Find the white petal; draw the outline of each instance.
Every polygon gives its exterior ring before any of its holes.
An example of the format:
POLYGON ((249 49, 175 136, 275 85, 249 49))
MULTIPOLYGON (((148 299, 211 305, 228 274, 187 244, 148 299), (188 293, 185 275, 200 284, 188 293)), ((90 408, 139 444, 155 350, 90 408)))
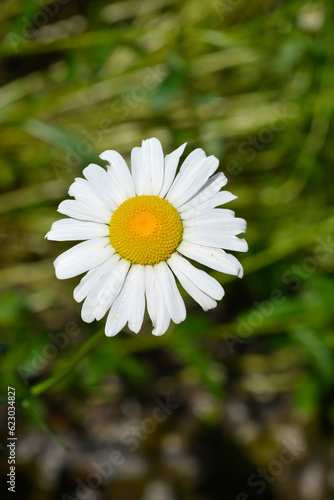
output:
MULTIPOLYGON (((145 308, 145 270, 144 266, 140 265, 133 265, 130 270, 131 274, 132 283, 130 288, 130 292, 128 300, 128 323, 129 329, 135 333, 138 333, 142 325, 144 316, 145 308)), ((130 279, 128 275, 127 280, 130 279)))
POLYGON ((221 171, 208 179, 204 186, 189 200, 179 208, 182 212, 191 208, 198 207, 202 203, 210 199, 218 193, 221 188, 226 185, 227 179, 225 175, 221 171))
POLYGON ((239 239, 238 237, 231 234, 228 234, 217 231, 216 233, 211 231, 209 232, 204 229, 185 228, 183 234, 183 240, 186 242, 190 242, 199 245, 217 248, 223 248, 227 250, 233 250, 242 252, 246 252, 249 248, 245 239, 239 239))
POLYGON ((128 321, 129 328, 136 333, 140 330, 143 321, 145 306, 145 273, 144 266, 138 265, 133 265, 130 270, 126 278, 121 291, 112 306, 108 315, 106 326, 106 336, 112 336, 118 333, 125 325, 128 321))
POLYGON ((177 276, 176 270, 184 275, 197 287, 207 295, 211 297, 216 300, 221 300, 224 295, 224 290, 218 281, 204 271, 197 268, 191 264, 188 260, 174 252, 169 259, 168 263, 177 276))
POLYGON ((142 147, 134 147, 131 152, 131 170, 132 176, 135 186, 136 193, 138 196, 144 194, 145 186, 145 179, 148 175, 146 171, 146 166, 142 162, 142 147))
POLYGON ((235 235, 246 231, 246 220, 239 218, 225 218, 223 216, 220 223, 218 223, 219 217, 212 212, 212 216, 210 218, 210 214, 202 216, 196 217, 192 220, 188 220, 188 224, 184 224, 183 236, 183 240, 189 242, 204 246, 240 251, 248 251, 248 246, 246 240, 237 238, 235 235))
POLYGON ((177 177, 181 177, 184 175, 191 175, 192 172, 194 168, 196 168, 197 164, 206 159, 207 158, 205 153, 201 148, 197 148, 188 155, 182 164, 180 171, 177 177))
POLYGON ((50 231, 46 234, 45 238, 56 241, 70 241, 92 239, 108 236, 109 232, 109 227, 105 224, 101 224, 93 222, 74 220, 76 219, 68 218, 59 220, 53 223, 50 231))
POLYGON ((83 320, 87 323, 91 323, 95 320, 95 316, 93 312, 92 301, 92 295, 89 293, 85 299, 82 306, 81 312, 81 316, 83 320))
POLYGON ((185 143, 170 154, 166 155, 165 159, 165 163, 164 180, 162 188, 159 195, 163 199, 173 182, 180 158, 183 153, 187 143, 185 143))
POLYGON ((242 278, 243 272, 242 266, 234 256, 227 254, 223 250, 204 246, 200 246, 195 244, 182 241, 177 250, 185 256, 218 271, 228 274, 235 275, 242 278))
POLYGON ((108 175, 113 185, 113 196, 117 204, 117 206, 119 206, 125 201, 129 198, 126 190, 122 188, 121 179, 117 172, 109 167, 108 170, 108 175))
POLYGON ((143 157, 143 161, 147 162, 151 180, 150 193, 146 194, 159 195, 163 184, 164 176, 164 159, 163 150, 161 144, 159 140, 155 138, 151 138, 142 142, 143 157))
POLYGON ((79 287, 82 283, 82 289, 78 289, 76 294, 78 299, 82 300, 83 297, 86 297, 83 303, 81 314, 82 318, 85 322, 90 323, 95 319, 94 308, 96 297, 103 287, 106 281, 111 279, 112 274, 115 270, 116 265, 120 262, 120 258, 118 254, 114 254, 109 260, 97 268, 95 273, 90 271, 82 280, 79 285, 79 287))
POLYGON ((107 261, 100 265, 92 269, 82 278, 80 282, 74 290, 73 294, 74 298, 77 302, 81 302, 105 274, 112 271, 113 266, 120 260, 120 256, 118 254, 114 253, 107 261))
MULTIPOLYGON (((168 261, 168 263, 178 279, 181 285, 194 300, 202 307, 204 311, 215 308, 217 306, 217 302, 212 297, 208 295, 191 280, 178 265, 175 261, 173 257, 178 255, 175 252, 168 261)), ((185 261, 182 257, 178 256, 185 261)))
POLYGON ((114 336, 122 330, 127 323, 129 314, 128 309, 128 299, 132 284, 132 280, 128 280, 129 275, 128 275, 119 294, 111 306, 107 319, 105 329, 105 334, 109 337, 114 336))
POLYGON ((107 197, 117 206, 124 201, 125 201, 125 197, 119 188, 118 184, 115 183, 109 174, 105 169, 99 166, 94 164, 89 164, 83 171, 83 173, 86 178, 94 187, 99 192, 103 192, 106 197, 107 197))
POLYGON ((153 270, 153 266, 147 265, 145 268, 145 289, 147 301, 147 307, 148 313, 153 323, 157 322, 156 321, 156 304, 155 283, 155 279, 153 270))
POLYGON ((205 157, 196 161, 195 160, 191 162, 192 168, 187 168, 182 174, 182 166, 180 171, 166 196, 166 197, 175 208, 178 208, 193 197, 205 184, 210 176, 217 170, 219 163, 218 159, 212 155, 208 157, 205 157))
POLYGON ((131 169, 137 195, 159 195, 163 184, 164 176, 164 159, 162 147, 160 142, 157 138, 153 138, 142 141, 142 147, 133 148, 131 155, 131 169))
POLYGON ((238 260, 234 255, 227 253, 223 250, 221 250, 221 251, 225 257, 226 258, 230 261, 231 264, 235 266, 238 270, 238 272, 237 277, 242 278, 244 273, 243 267, 242 266, 238 260))
POLYGON ((114 251, 109 242, 109 238, 103 238, 99 239, 89 240, 78 244, 60 255, 54 262, 56 276, 60 279, 67 279, 83 273, 101 264, 113 255, 114 251))
POLYGON ((98 320, 104 316, 113 303, 120 291, 122 287, 130 266, 130 262, 122 258, 114 267, 110 273, 107 273, 90 293, 93 297, 91 300, 91 305, 94 317, 98 320))
POLYGON ((161 290, 160 289, 158 293, 157 291, 157 307, 158 309, 157 320, 152 331, 152 334, 156 336, 160 336, 164 334, 167 330, 170 324, 170 317, 163 301, 161 290))
MULTIPOLYGON (((125 326, 127 322, 128 318, 127 308, 124 302, 120 299, 120 295, 112 305, 108 314, 106 323, 105 328, 105 334, 109 337, 114 336, 120 332, 125 326)), ((128 293, 128 288, 125 281, 124 288, 124 293, 128 293)))
POLYGON ((195 207, 188 208, 183 210, 180 214, 182 218, 187 218, 194 214, 200 215, 206 213, 210 212, 216 207, 222 205, 231 201, 238 197, 227 191, 221 191, 215 195, 211 198, 195 207))
POLYGON ((174 323, 178 324, 183 321, 186 317, 186 309, 182 298, 178 289, 173 275, 165 262, 161 262, 153 267, 156 274, 156 279, 161 289, 165 305, 166 305, 169 315, 174 323))
POLYGON ((115 211, 117 206, 114 200, 112 200, 110 196, 106 194, 104 190, 99 188, 99 186, 81 178, 76 178, 74 183, 70 187, 68 192, 70 196, 76 197, 76 200, 92 203, 92 202, 97 205, 101 205, 105 208, 111 211, 115 211))
POLYGON ((212 211, 212 213, 197 217, 191 220, 189 220, 187 224, 184 224, 185 230, 194 231, 198 230, 209 235, 213 233, 233 235, 245 233, 247 228, 247 224, 245 220, 241 218, 235 218, 227 217, 223 215, 219 216, 221 214, 215 214, 215 211, 212 211))
POLYGON ((124 268, 123 259, 111 261, 111 258, 103 275, 100 275, 96 283, 89 292, 83 304, 81 314, 83 320, 87 322, 91 322, 95 319, 101 319, 113 303, 119 292, 123 284, 126 272, 124 268))
POLYGON ((209 296, 200 290, 187 276, 183 274, 179 271, 176 275, 180 282, 182 286, 193 299, 201 306, 204 311, 207 311, 216 307, 217 305, 217 301, 213 299, 209 296))
POLYGON ((145 268, 145 287, 147 302, 147 307, 149 315, 151 318, 154 327, 152 333, 155 335, 159 336, 165 333, 170 323, 170 317, 167 309, 163 301, 162 291, 160 286, 156 279, 156 274, 154 271, 154 266, 147 265, 145 268))
POLYGON ((89 202, 80 201, 76 200, 65 200, 60 203, 58 208, 58 212, 67 215, 76 219, 95 222, 109 224, 111 218, 112 212, 109 210, 99 205, 89 202))
POLYGON ((231 210, 227 209, 217 209, 212 209, 207 212, 195 212, 187 218, 183 218, 183 227, 206 227, 209 225, 217 224, 220 225, 227 224, 234 220, 235 212, 231 210))
POLYGON ((117 151, 111 150, 107 150, 100 155, 100 158, 110 163, 110 168, 108 168, 108 172, 111 177, 117 180, 118 187, 122 192, 125 198, 127 199, 135 196, 135 188, 132 176, 128 167, 124 159, 117 151))
POLYGON ((178 190, 178 184, 183 181, 184 178, 189 179, 192 173, 195 169, 197 165, 202 163, 207 158, 205 153, 202 149, 198 148, 191 152, 186 158, 182 164, 180 170, 166 195, 166 199, 170 199, 174 192, 178 190))

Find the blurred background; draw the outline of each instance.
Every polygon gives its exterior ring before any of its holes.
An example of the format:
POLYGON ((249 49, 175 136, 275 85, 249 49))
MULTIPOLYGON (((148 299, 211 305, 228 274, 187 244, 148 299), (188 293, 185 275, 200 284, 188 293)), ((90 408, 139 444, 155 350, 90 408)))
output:
MULTIPOLYGON (((0 300, 1 440, 4 449, 7 437, 7 385, 16 388, 17 435, 16 494, 20 500, 256 500, 329 500, 334 498, 334 377, 333 292, 334 248, 333 163, 334 5, 330 2, 308 3, 298 0, 206 0, 129 0, 111 3, 106 0, 1 0, 0 124, 1 242, 0 300), (90 161, 102 164, 98 156, 104 149, 117 149, 128 161, 131 149, 153 135, 161 140, 166 154, 188 140, 187 154, 197 146, 220 158, 220 168, 230 180, 227 188, 239 197, 228 206, 248 221, 249 253, 237 255, 246 270, 242 280, 214 273, 227 292, 215 310, 205 313, 186 295, 187 321, 171 328, 162 338, 153 338, 149 319, 138 337, 124 331, 111 340, 103 337, 104 320, 85 325, 71 293, 80 279, 56 280, 52 260, 72 244, 45 241, 44 236, 58 216, 56 208, 67 195, 68 187, 90 161)), ((1 451, 2 499, 13 498, 6 485, 8 451, 1 451)))

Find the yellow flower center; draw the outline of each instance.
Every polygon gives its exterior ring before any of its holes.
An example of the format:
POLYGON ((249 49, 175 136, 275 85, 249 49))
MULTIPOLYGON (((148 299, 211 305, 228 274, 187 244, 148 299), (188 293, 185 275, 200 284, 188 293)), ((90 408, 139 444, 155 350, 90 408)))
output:
POLYGON ((130 260, 133 264, 152 265, 167 260, 170 256, 177 248, 181 241, 183 228, 181 218, 177 211, 168 201, 157 196, 142 195, 131 198, 122 203, 112 215, 109 226, 109 233, 110 243, 119 255, 125 259, 130 260))

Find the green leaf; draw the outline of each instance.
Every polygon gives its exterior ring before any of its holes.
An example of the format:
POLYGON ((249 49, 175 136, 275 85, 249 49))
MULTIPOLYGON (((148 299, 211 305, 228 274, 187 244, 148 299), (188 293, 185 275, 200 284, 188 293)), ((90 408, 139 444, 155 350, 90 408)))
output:
POLYGON ((321 384, 317 378, 310 374, 304 374, 301 379, 295 393, 295 400, 297 405, 302 411, 305 414, 311 419, 316 413, 319 403, 322 392, 321 388, 321 384))
POLYGON ((224 394, 223 384, 215 368, 212 363, 209 353, 204 352, 202 347, 192 342, 183 341, 179 339, 172 348, 185 362, 187 366, 190 366, 197 371, 202 381, 211 392, 217 397, 222 398, 224 394))
MULTIPOLYGON (((78 146, 83 142, 87 144, 87 139, 80 138, 69 132, 51 125, 47 124, 35 119, 29 119, 22 123, 22 129, 28 134, 41 140, 46 143, 72 154, 76 158, 78 162, 83 161, 87 163, 95 161, 97 156, 93 153, 88 151, 83 154, 78 146)), ((89 141, 89 149, 93 149, 89 141)))
POLYGON ((310 329, 304 328, 298 328, 293 331, 290 334, 293 340, 304 349, 313 365, 325 383, 329 384, 334 379, 334 369, 332 353, 331 352, 326 345, 322 337, 310 329))

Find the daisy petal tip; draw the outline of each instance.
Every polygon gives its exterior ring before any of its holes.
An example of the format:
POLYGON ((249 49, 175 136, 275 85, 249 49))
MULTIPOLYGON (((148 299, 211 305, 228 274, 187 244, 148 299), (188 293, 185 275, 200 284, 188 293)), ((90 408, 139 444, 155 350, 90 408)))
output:
POLYGON ((142 327, 133 327, 132 325, 128 324, 128 327, 131 332, 137 335, 140 332, 141 328, 142 327))
POLYGON ((217 303, 218 302, 214 301, 215 302, 209 305, 208 304, 204 306, 203 304, 202 308, 205 313, 206 312, 210 310, 215 309, 217 307, 217 303))
POLYGON ((55 272, 56 278, 62 280, 67 278, 65 277, 64 276, 62 272, 60 268, 59 270, 58 266, 57 268, 54 262, 55 272))
POLYGON ((116 336, 119 332, 121 330, 117 330, 114 328, 115 329, 108 328, 110 329, 105 329, 105 335, 108 337, 112 337, 116 336))
POLYGON ((216 156, 212 155, 208 156, 207 158, 219 164, 219 160, 216 156))
POLYGON ((91 314, 85 313, 87 314, 81 314, 82 320, 86 323, 92 323, 95 319, 95 317, 91 314))
POLYGON ((242 267, 241 267, 238 272, 237 277, 239 278, 243 278, 244 274, 244 271, 242 267))
POLYGON ((167 325, 165 324, 164 326, 163 324, 157 325, 154 323, 153 322, 152 327, 153 327, 152 332, 153 335, 159 337, 157 336, 161 336, 166 333, 167 329, 168 331, 169 324, 167 325))
POLYGON ((101 159, 104 161, 105 161, 111 165, 111 159, 115 154, 117 155, 119 154, 115 151, 113 150, 106 150, 100 154, 99 157, 101 159))
POLYGON ((87 179, 86 175, 90 170, 90 166, 88 166, 84 168, 82 172, 83 174, 86 178, 87 179))
POLYGON ((66 208, 67 202, 70 200, 64 200, 58 205, 57 210, 58 212, 62 213, 62 211, 64 208, 65 206, 66 208))
POLYGON ((152 145, 154 144, 160 147, 162 147, 162 145, 159 139, 155 137, 151 137, 153 138, 149 138, 142 141, 142 147, 144 144, 148 144, 151 143, 152 145))
POLYGON ((157 330, 156 328, 152 330, 152 333, 153 335, 159 337, 157 336, 161 336, 166 332, 164 331, 157 330))
POLYGON ((179 320, 173 322, 176 324, 179 324, 183 322, 184 320, 185 322, 186 316, 186 312, 183 312, 181 317, 177 319, 179 320))
POLYGON ((106 155, 108 150, 106 150, 100 154, 99 157, 101 159, 107 161, 106 159, 106 155))
POLYGON ((98 312, 94 312, 95 319, 98 321, 100 321, 103 317, 105 315, 104 311, 96 311, 98 312))

